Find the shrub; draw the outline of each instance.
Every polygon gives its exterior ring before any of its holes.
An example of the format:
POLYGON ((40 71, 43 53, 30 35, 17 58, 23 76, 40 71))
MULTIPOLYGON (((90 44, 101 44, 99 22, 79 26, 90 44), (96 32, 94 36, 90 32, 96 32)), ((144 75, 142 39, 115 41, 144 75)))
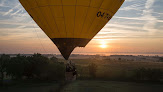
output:
POLYGON ((97 69, 97 65, 94 63, 90 63, 92 64, 89 64, 88 68, 89 66, 89 73, 90 77, 91 77, 95 78, 96 76, 97 69))
POLYGON ((136 80, 146 81, 144 80, 148 81, 160 81, 162 77, 162 71, 159 69, 154 69, 146 68, 148 69, 144 68, 141 68, 134 70, 134 73, 133 78, 136 80))
POLYGON ((63 80, 65 76, 65 67, 63 63, 55 62, 57 63, 54 63, 47 65, 43 67, 42 66, 41 72, 39 78, 39 79, 44 80, 63 80))

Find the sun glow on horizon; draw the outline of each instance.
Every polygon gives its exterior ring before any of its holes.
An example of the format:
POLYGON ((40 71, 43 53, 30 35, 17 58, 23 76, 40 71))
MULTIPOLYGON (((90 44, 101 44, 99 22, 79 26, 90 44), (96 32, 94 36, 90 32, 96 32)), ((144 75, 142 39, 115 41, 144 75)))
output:
POLYGON ((102 41, 101 40, 100 45, 99 47, 103 48, 107 48, 108 46, 106 41, 102 41))
POLYGON ((108 46, 106 45, 100 45, 101 48, 106 48, 108 46))

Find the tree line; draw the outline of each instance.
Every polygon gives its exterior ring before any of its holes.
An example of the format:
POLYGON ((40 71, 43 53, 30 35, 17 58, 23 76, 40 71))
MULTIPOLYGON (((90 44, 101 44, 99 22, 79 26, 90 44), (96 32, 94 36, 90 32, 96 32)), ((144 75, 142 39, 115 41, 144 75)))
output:
POLYGON ((19 54, 15 57, 11 57, 8 55, 4 54, 0 56, 0 79, 1 83, 3 83, 4 77, 5 75, 11 77, 10 79, 13 80, 31 79, 42 80, 60 80, 64 79, 65 71, 65 67, 63 62, 59 62, 57 58, 55 57, 50 58, 50 59, 40 54, 35 54, 31 56, 23 56, 19 54))

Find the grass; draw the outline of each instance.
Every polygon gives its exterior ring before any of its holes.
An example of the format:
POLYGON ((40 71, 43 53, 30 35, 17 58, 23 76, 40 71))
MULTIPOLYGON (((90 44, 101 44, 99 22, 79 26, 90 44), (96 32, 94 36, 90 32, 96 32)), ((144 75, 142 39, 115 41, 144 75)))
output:
POLYGON ((88 80, 78 80, 70 83, 65 86, 62 87, 61 90, 56 90, 59 88, 60 84, 61 83, 46 83, 34 84, 30 84, 18 85, 6 88, 0 88, 0 92, 163 92, 163 85, 159 84, 155 84, 139 83, 125 82, 107 81, 88 80))
POLYGON ((54 82, 50 83, 21 83, 14 85, 6 87, 1 88, 0 86, 0 92, 55 92, 60 87, 61 83, 57 82, 54 82))
POLYGON ((86 80, 82 81, 78 80, 79 81, 76 81, 66 86, 61 92, 163 92, 163 85, 157 85, 151 84, 139 83, 123 82, 107 81, 100 81, 86 80))

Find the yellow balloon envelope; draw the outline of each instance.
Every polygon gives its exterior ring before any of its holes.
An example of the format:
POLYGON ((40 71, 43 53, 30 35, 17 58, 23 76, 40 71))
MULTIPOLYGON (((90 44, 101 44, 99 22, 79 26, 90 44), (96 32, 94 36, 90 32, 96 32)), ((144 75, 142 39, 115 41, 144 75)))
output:
POLYGON ((76 47, 85 47, 88 43, 105 25, 113 16, 124 2, 124 0, 19 0, 22 5, 29 14, 38 25, 54 43, 58 48, 65 59, 67 60, 74 49, 76 47))

